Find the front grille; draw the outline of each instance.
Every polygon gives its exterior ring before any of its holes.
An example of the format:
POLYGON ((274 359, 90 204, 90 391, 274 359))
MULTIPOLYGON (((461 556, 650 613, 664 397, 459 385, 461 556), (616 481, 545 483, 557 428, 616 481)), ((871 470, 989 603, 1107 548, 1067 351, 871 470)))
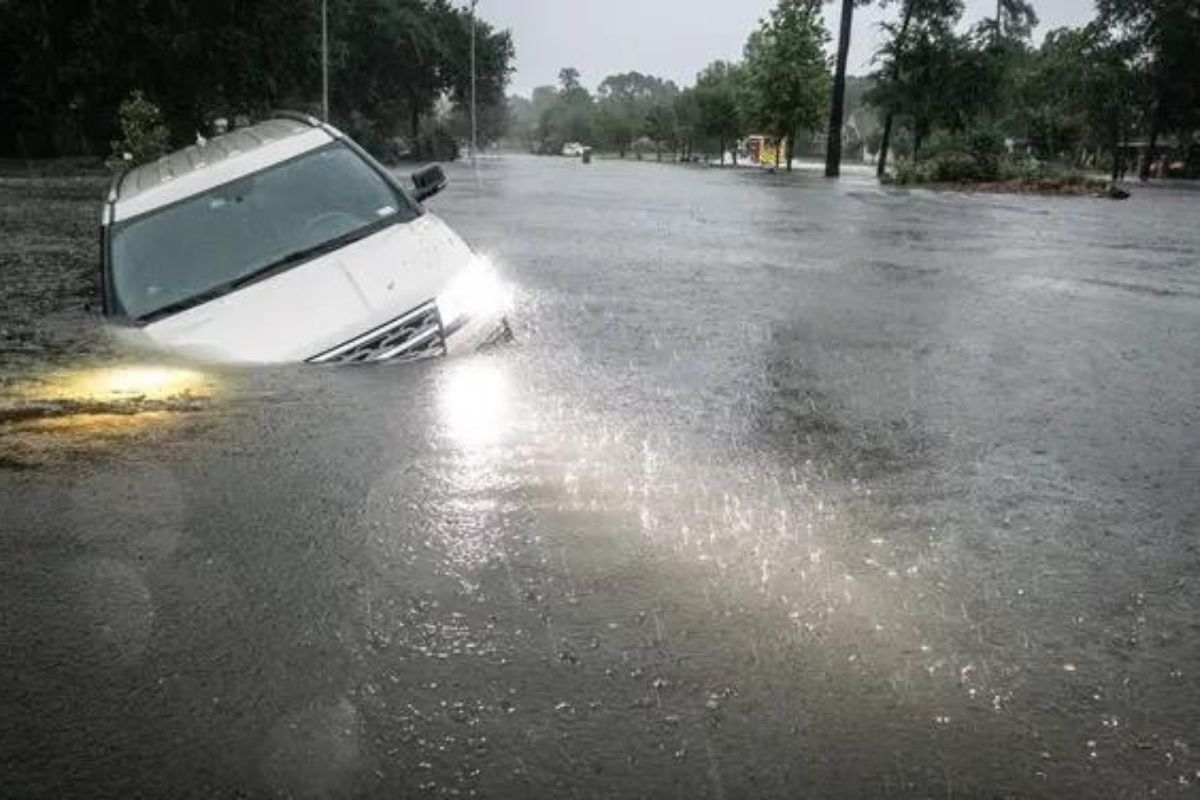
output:
POLYGON ((309 363, 334 364, 355 364, 390 361, 407 361, 445 353, 444 335, 439 314, 435 303, 430 301, 396 320, 322 354, 309 359, 309 363))

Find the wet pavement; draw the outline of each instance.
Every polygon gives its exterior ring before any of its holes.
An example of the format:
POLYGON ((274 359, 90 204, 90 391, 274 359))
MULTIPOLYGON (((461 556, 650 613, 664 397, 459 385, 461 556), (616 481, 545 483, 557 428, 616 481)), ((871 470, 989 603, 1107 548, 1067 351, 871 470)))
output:
POLYGON ((499 263, 518 288, 514 344, 475 357, 387 368, 188 371, 165 398, 125 385, 115 398, 77 397, 110 367, 161 368, 115 349, 88 314, 99 179, 0 179, 4 297, 0 307, 0 748, 4 796, 465 797, 1194 797, 1200 770, 1200 192, 1171 188, 1141 189, 1130 202, 880 190, 865 174, 842 180, 660 165, 509 157, 451 169, 451 188, 429 205, 499 263))

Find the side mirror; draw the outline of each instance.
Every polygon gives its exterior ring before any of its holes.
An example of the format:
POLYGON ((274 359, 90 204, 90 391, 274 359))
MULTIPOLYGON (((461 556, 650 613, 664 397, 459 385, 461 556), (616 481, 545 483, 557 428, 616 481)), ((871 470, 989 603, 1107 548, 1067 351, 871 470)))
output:
POLYGON ((415 191, 415 196, 418 201, 423 201, 437 194, 446 187, 448 180, 442 168, 438 165, 432 165, 416 172, 411 175, 415 191))

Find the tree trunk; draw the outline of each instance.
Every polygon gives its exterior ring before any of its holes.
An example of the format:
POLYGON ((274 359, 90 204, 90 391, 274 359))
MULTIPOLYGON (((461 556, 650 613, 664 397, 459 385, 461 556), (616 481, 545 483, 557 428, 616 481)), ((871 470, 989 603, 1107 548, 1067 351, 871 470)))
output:
POLYGON ((720 155, 720 163, 722 167, 724 167, 726 158, 725 147, 725 143, 723 139, 719 139, 719 146, 721 150, 720 155))
MULTIPOLYGON (((839 177, 842 157, 842 130, 844 119, 847 61, 851 40, 854 4, 855 0, 843 0, 842 5, 839 44, 831 108, 827 146, 826 177, 834 178, 839 177)), ((789 153, 789 170, 791 160, 789 153)))
POLYGON ((1129 127, 1122 124, 1121 131, 1117 133, 1117 143, 1121 150, 1117 157, 1117 163, 1121 165, 1121 180, 1123 181, 1129 171, 1129 164, 1128 160, 1129 154, 1129 127))
POLYGON ((1159 133, 1159 124, 1158 115, 1156 112, 1152 117, 1148 147, 1140 166, 1140 181, 1145 182, 1150 179, 1152 167, 1156 156, 1157 144, 1159 133))
POLYGON ((877 177, 881 178, 886 175, 889 150, 893 127, 894 119, 894 112, 890 111, 886 115, 878 159, 877 170, 877 177))
MULTIPOLYGON (((886 119, 877 168, 877 176, 881 178, 885 175, 894 120, 894 110, 889 109, 886 119)), ((915 10, 916 0, 909 0, 905 3, 904 16, 901 28, 896 41, 897 54, 902 49, 907 37, 915 10)), ((900 74, 898 61, 893 57, 891 80, 899 80, 900 74)))
POLYGON ((794 150, 796 138, 796 132, 793 130, 789 135, 787 139, 787 169, 790 173, 793 169, 794 150))

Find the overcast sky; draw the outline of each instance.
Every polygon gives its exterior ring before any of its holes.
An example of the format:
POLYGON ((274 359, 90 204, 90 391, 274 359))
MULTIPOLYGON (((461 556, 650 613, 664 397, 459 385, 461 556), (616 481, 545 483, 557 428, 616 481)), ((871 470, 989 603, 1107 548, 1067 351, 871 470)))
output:
MULTIPOLYGON (((517 68, 510 91, 527 95, 536 86, 555 82, 559 68, 572 65, 581 71, 585 85, 592 88, 608 74, 635 70, 672 79, 682 85, 692 84, 696 73, 713 59, 739 59, 745 40, 758 21, 774 4, 774 0, 479 0, 479 15, 498 27, 511 29, 517 46, 517 68)), ((879 42, 878 22, 895 13, 896 3, 885 13, 875 5, 856 11, 850 73, 861 74, 870 71, 870 59, 879 42)), ((1039 35, 1058 26, 1086 24, 1094 16, 1094 0, 1033 0, 1042 22, 1039 35)), ((994 14, 995 0, 967 0, 966 20, 971 23, 990 13, 994 14)), ((835 32, 841 2, 825 5, 827 24, 835 32)))

